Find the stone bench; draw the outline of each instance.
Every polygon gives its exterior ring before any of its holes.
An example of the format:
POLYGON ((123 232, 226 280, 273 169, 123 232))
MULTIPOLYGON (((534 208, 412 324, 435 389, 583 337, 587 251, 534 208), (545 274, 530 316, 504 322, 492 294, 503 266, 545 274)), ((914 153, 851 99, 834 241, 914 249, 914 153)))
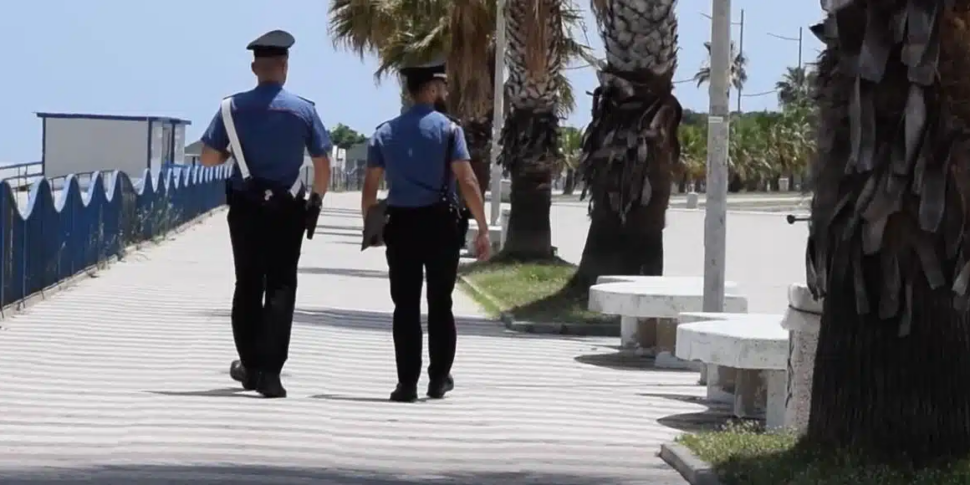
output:
POLYGON ((788 363, 787 373, 788 377, 786 399, 785 427, 802 434, 806 431, 811 408, 811 397, 815 358, 823 304, 823 300, 815 300, 805 284, 792 284, 789 289, 789 307, 782 321, 782 327, 789 332, 788 363))
MULTIPOLYGON (((504 244, 503 231, 501 226, 489 226, 489 236, 493 251, 493 253, 499 252, 504 244)), ((470 226, 466 234, 466 247, 469 257, 477 257, 477 252, 475 249, 474 241, 478 234, 478 227, 472 220, 470 226)))
POLYGON ((736 317, 728 319, 685 323, 677 327, 676 356, 684 360, 699 361, 708 366, 708 386, 720 384, 715 378, 720 367, 734 369, 734 416, 741 418, 759 418, 764 417, 768 428, 784 427, 787 395, 786 389, 787 381, 788 332, 781 327, 780 321, 772 321, 761 318, 736 317))
MULTIPOLYGON (((621 351, 655 357, 657 367, 668 368, 695 368, 691 363, 681 361, 674 356, 678 315, 683 312, 700 311, 703 307, 703 279, 694 277, 623 277, 607 276, 597 281, 608 281, 590 287, 589 310, 621 317, 621 351)), ((726 284, 724 304, 727 311, 744 313, 747 309, 747 299, 736 293, 737 284, 726 284)))
MULTIPOLYGON (((784 315, 779 314, 698 312, 683 312, 678 317, 678 323, 682 324, 702 321, 727 320, 738 318, 757 319, 772 322, 778 322, 782 320, 784 315)), ((718 368, 717 373, 714 377, 712 385, 708 387, 708 399, 720 402, 733 402, 734 370, 729 368, 718 368)), ((706 365, 700 365, 700 374, 699 385, 708 385, 708 369, 706 365)))

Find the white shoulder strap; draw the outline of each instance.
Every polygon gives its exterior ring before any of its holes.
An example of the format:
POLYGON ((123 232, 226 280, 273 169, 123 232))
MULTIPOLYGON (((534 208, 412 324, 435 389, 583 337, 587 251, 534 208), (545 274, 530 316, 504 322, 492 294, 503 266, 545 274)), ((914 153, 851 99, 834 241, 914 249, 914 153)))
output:
MULTIPOLYGON (((241 175, 244 180, 250 179, 251 175, 248 165, 245 160, 241 145, 234 123, 231 110, 232 104, 232 97, 226 97, 221 104, 221 114, 223 121, 230 143, 230 149, 235 159, 241 175)), ((289 192, 295 197, 303 187, 303 182, 299 176, 291 187, 289 192)))
POLYGON ((221 115, 229 139, 230 149, 238 167, 241 175, 244 180, 249 179, 251 175, 248 166, 246 162, 234 123, 231 110, 232 104, 232 97, 226 97, 221 104, 221 115))

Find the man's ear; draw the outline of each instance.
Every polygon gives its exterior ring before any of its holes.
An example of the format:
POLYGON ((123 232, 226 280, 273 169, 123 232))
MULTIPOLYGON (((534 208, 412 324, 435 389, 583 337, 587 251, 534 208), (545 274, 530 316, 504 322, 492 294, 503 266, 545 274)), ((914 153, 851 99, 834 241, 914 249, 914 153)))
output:
POLYGON ((255 61, 251 63, 251 71, 254 73, 252 74, 257 74, 257 70, 256 63, 255 61))

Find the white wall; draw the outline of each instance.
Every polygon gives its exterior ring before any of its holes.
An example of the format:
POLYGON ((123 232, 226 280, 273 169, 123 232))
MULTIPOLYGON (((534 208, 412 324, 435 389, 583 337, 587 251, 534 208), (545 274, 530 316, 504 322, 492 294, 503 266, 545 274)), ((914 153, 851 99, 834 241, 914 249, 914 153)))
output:
POLYGON ((79 118, 45 118, 44 153, 44 175, 48 178, 65 176, 72 173, 96 171, 117 170, 125 172, 132 178, 141 177, 143 171, 147 166, 148 144, 148 121, 79 118))

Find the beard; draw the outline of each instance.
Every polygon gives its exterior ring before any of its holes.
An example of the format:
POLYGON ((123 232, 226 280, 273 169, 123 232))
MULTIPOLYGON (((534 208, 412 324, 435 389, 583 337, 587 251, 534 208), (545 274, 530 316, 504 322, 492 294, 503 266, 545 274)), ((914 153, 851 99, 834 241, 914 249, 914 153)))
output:
POLYGON ((442 98, 438 98, 434 103, 434 109, 439 112, 443 114, 448 114, 448 109, 446 101, 442 98))

